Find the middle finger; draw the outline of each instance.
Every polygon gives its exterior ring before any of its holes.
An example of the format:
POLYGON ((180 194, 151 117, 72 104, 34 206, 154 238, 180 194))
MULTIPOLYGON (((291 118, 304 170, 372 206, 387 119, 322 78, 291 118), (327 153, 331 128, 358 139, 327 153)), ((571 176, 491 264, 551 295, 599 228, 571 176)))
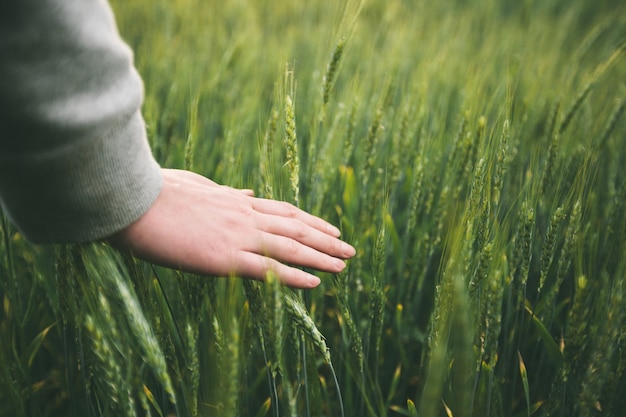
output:
POLYGON ((263 231, 267 233, 292 239, 304 245, 334 257, 347 258, 352 257, 355 253, 354 248, 348 244, 311 226, 304 222, 297 219, 265 214, 260 214, 258 221, 258 227, 263 231))

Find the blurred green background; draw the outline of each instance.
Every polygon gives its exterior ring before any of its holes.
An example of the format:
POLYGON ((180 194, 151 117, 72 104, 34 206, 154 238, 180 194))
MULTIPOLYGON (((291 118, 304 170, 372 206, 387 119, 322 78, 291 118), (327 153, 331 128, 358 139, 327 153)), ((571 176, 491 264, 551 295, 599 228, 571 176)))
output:
POLYGON ((626 383, 626 289, 626 177, 624 173, 626 137, 626 5, 620 1, 361 1, 320 2, 157 0, 112 3, 122 37, 130 44, 145 85, 144 115, 154 154, 162 166, 191 169, 223 184, 254 189, 259 196, 288 200, 338 225, 358 254, 340 276, 323 275, 320 288, 300 293, 269 283, 190 276, 126 258, 104 245, 37 247, 26 242, 3 217, 0 250, 0 416, 223 416, 620 416, 626 406, 621 387, 626 383), (295 125, 295 137, 285 127, 295 125))

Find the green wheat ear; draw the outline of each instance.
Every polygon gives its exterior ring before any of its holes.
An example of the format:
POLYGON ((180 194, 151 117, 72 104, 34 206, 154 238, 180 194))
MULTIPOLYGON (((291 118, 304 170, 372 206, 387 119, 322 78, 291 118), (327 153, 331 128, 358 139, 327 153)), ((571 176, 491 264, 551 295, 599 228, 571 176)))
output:
POLYGON ((324 337, 317 327, 312 319, 307 312, 301 301, 297 299, 295 295, 289 291, 284 291, 283 303, 285 311, 294 322, 313 344, 313 345, 324 360, 324 362, 328 364, 331 362, 330 353, 325 341, 324 337))
POLYGON ((166 360, 148 321, 144 315, 141 307, 128 285, 123 281, 122 277, 116 274, 114 284, 116 285, 118 294, 123 305, 128 318, 130 327, 136 336, 145 356, 146 361, 153 370, 163 387, 168 396, 169 400, 175 405, 176 401, 175 392, 167 368, 166 360))
MULTIPOLYGON (((619 341, 623 334, 623 328, 619 323, 623 323, 624 311, 624 287, 622 281, 616 280, 612 283, 606 271, 601 278, 600 289, 597 302, 594 302, 592 320, 595 324, 591 328, 593 340, 593 345, 590 350, 590 355, 582 380, 580 395, 578 404, 581 416, 592 416, 597 414, 598 404, 605 404, 606 409, 612 407, 604 399, 606 390, 611 384, 616 385, 620 384, 621 375, 616 375, 615 365, 618 360, 619 350, 624 348, 624 343, 619 341)), ((626 263, 622 259, 621 264, 621 270, 624 271, 626 263)))
POLYGON ((589 95, 591 91, 593 86, 593 82, 589 82, 591 83, 586 84, 582 91, 578 94, 574 101, 574 102, 565 114, 558 130, 558 135, 562 135, 572 121, 574 116, 580 108, 582 104, 586 99, 589 95))
POLYGON ((501 137, 493 175, 492 204, 495 209, 499 206, 501 194, 504 183, 504 178, 507 172, 507 166, 510 161, 508 157, 509 150, 510 128, 510 123, 509 119, 506 119, 503 124, 501 137))
POLYGON ((300 163, 298 153, 298 147, 296 131, 295 105, 292 98, 295 92, 294 85, 293 72, 287 69, 285 79, 286 90, 285 99, 285 133, 284 144, 286 152, 286 161, 285 165, 287 166, 295 205, 299 206, 299 177, 300 163))
MULTIPOLYGON (((374 355, 373 356, 374 369, 378 372, 379 366, 381 347, 381 343, 384 321, 384 312, 385 300, 384 287, 386 252, 387 237, 386 232, 385 219, 383 218, 379 227, 374 247, 374 252, 372 282, 372 286, 369 298, 369 303, 371 327, 371 333, 370 337, 374 355)), ((384 208, 383 217, 387 214, 384 208)))
POLYGON ((193 170, 193 161, 198 135, 198 129, 197 125, 198 117, 198 113, 199 97, 197 96, 192 99, 191 106, 189 113, 188 128, 187 142, 186 140, 184 151, 184 168, 187 170, 193 170))
POLYGON ((422 198, 423 191, 424 171, 424 164, 422 155, 418 155, 414 163, 414 168, 412 173, 410 193, 409 216, 407 227, 407 235, 410 235, 417 223, 418 212, 419 204, 422 198))
POLYGON ((596 149, 600 150, 604 149, 612 133, 617 125, 619 120, 623 114, 626 109, 626 97, 622 97, 621 99, 617 101, 616 106, 614 110, 609 118, 605 128, 596 145, 596 149))
POLYGON ((273 154, 274 144, 276 134, 279 115, 279 111, 272 110, 271 115, 268 121, 266 129, 260 144, 259 169, 261 176, 263 191, 263 197, 270 199, 274 198, 274 178, 275 178, 273 166, 274 162, 273 154))
POLYGON ((323 105, 326 106, 329 100, 330 92, 334 84, 336 73, 339 66, 346 42, 346 38, 344 37, 339 40, 334 49, 330 60, 327 65, 325 74, 323 80, 322 93, 323 101, 323 105))
POLYGON ((267 317, 267 307, 261 291, 259 283, 251 280, 244 279, 242 282, 246 299, 249 305, 251 316, 256 318, 253 324, 256 329, 262 349, 265 354, 268 361, 275 356, 271 351, 273 346, 266 342, 266 338, 269 337, 269 325, 267 317))
POLYGON ((382 121, 384 113, 383 109, 380 106, 377 110, 369 128, 367 136, 365 140, 364 153, 364 163, 361 171, 362 181, 362 190, 368 190, 368 183, 371 176, 371 168, 374 167, 376 154, 376 148, 379 141, 379 137, 382 126, 382 121))
MULTIPOLYGON (((575 255, 576 249, 580 241, 582 208, 580 200, 577 200, 574 204, 568 217, 563 213, 555 213, 552 222, 558 222, 559 224, 569 217, 567 226, 565 227, 564 240, 561 250, 558 256, 558 260, 554 282, 550 283, 546 290, 542 301, 543 309, 538 313, 542 321, 551 321, 556 299, 566 277, 571 268, 572 261, 575 255), (563 215, 563 219, 559 218, 563 215)), ((546 275, 543 282, 544 286, 548 284, 547 280, 550 276, 546 268, 546 275)), ((549 261, 546 258, 544 265, 549 261)), ((546 255, 549 256, 550 252, 549 250, 546 255)), ((545 257, 542 252, 542 259, 545 257)), ((552 251, 556 250, 555 246, 552 251)))
POLYGON ((548 187, 552 184, 556 158, 559 142, 559 132, 555 130, 556 122, 560 108, 560 103, 554 106, 554 108, 549 121, 547 131, 547 139, 550 143, 548 151, 548 155, 545 164, 541 187, 541 193, 543 196, 547 196, 549 191, 548 187))
POLYGON ((109 397, 110 407, 118 412, 122 412, 124 417, 129 417, 134 416, 134 401, 131 394, 132 390, 128 386, 128 381, 120 365, 118 354, 113 346, 119 346, 121 341, 114 338, 112 344, 108 337, 103 334, 101 324, 97 322, 95 318, 89 314, 86 313, 83 326, 90 338, 92 351, 96 359, 97 365, 95 372, 99 374, 98 383, 109 397))
POLYGON ((275 378, 285 365, 280 359, 284 358, 283 349, 285 336, 284 327, 284 320, 283 297, 281 285, 278 279, 271 271, 266 274, 264 289, 264 299, 266 304, 268 336, 273 346, 271 351, 272 357, 269 358, 270 368, 275 378))
POLYGON ((514 258, 516 265, 515 272, 513 278, 519 291, 518 295, 517 305, 522 306, 524 299, 532 255, 532 245, 536 218, 534 209, 526 204, 524 204, 520 213, 520 219, 518 232, 515 238, 515 248, 516 252, 514 258))
MULTIPOLYGON (((339 288, 337 291, 338 304, 343 321, 347 329, 352 353, 354 354, 354 362, 358 371, 362 378, 364 378, 363 372, 364 370, 364 354, 362 338, 354 321, 352 312, 349 305, 347 288, 339 288)), ((348 285, 344 282, 347 278, 347 273, 344 269, 339 275, 338 280, 338 285, 346 287, 348 285)))
POLYGON ((354 137, 356 125, 356 112, 358 103, 356 99, 354 99, 351 106, 347 121, 346 130, 344 135, 344 139, 342 153, 341 166, 349 166, 354 152, 354 137))
POLYGON ((565 218, 565 211, 562 207, 558 207, 552 217, 547 229, 541 254, 540 267, 540 279, 537 291, 539 296, 546 282, 548 272, 553 260, 556 248, 556 240, 558 231, 561 223, 565 218))

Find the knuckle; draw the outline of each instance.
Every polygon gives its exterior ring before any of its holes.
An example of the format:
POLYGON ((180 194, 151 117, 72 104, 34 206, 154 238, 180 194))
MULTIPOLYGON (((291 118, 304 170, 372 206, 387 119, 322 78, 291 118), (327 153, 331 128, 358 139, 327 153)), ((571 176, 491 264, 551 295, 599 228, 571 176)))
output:
POLYGON ((273 275, 279 276, 280 274, 281 265, 280 262, 276 261, 275 259, 269 258, 264 258, 264 274, 266 277, 268 273, 275 274, 273 275))
POLYGON ((300 247, 300 245, 296 240, 292 239, 288 239, 286 243, 285 250, 286 253, 291 257, 298 255, 300 247))
POLYGON ((294 230, 294 234, 296 238, 296 239, 300 240, 308 236, 309 232, 309 228, 308 227, 304 222, 298 221, 295 223, 294 230))
POLYGON ((250 214, 252 210, 252 209, 249 205, 242 201, 243 202, 239 202, 236 206, 236 210, 242 215, 246 216, 250 214))
POLYGON ((343 251, 343 246, 341 241, 337 239, 330 239, 330 241, 328 245, 329 251, 328 253, 335 255, 341 254, 343 251))
POLYGON ((286 202, 282 202, 283 210, 284 212, 286 217, 293 218, 297 217, 298 211, 296 207, 291 204, 286 202))

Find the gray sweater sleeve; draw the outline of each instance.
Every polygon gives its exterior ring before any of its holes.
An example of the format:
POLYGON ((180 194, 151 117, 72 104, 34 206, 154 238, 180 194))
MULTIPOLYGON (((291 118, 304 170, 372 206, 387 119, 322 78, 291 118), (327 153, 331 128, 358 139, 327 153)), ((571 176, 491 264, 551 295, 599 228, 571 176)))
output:
POLYGON ((4 212, 26 238, 36 243, 81 242, 100 239, 122 229, 142 216, 154 202, 162 186, 161 172, 150 151, 140 110, 143 96, 142 82, 133 66, 131 50, 120 39, 111 10, 105 0, 7 0, 0 2, 0 199, 4 212))

